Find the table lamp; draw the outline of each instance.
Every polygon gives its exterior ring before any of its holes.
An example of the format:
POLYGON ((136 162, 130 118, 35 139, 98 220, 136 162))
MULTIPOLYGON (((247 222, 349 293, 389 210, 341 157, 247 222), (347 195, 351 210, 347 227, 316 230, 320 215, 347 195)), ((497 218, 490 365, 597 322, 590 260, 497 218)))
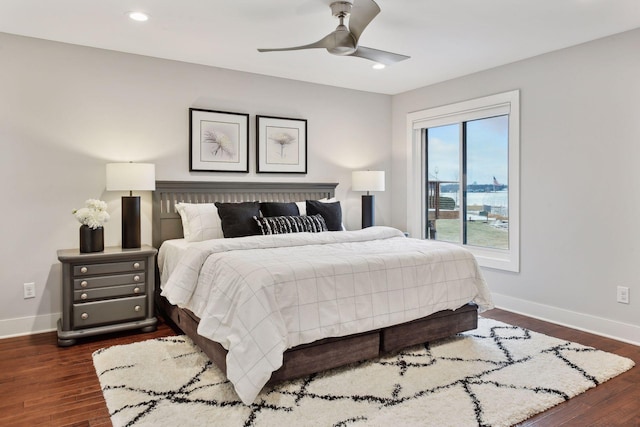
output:
POLYGON ((362 228, 373 226, 375 222, 374 196, 369 194, 372 191, 385 191, 385 171, 352 171, 352 191, 365 191, 368 193, 362 196, 362 228))
POLYGON ((133 191, 151 191, 155 190, 155 165, 146 163, 111 163, 106 165, 106 191, 129 191, 129 196, 122 196, 122 248, 141 248, 140 208, 140 197, 131 195, 133 191))

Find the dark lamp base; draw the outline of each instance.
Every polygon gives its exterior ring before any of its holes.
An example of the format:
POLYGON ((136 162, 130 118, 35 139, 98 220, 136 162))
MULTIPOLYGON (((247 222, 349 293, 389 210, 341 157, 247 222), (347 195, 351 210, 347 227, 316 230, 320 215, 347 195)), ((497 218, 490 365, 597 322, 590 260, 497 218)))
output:
POLYGON ((374 205, 374 195, 362 195, 362 228, 365 228, 373 226, 375 222, 374 205))
POLYGON ((140 205, 140 196, 122 196, 122 248, 141 248, 140 205))

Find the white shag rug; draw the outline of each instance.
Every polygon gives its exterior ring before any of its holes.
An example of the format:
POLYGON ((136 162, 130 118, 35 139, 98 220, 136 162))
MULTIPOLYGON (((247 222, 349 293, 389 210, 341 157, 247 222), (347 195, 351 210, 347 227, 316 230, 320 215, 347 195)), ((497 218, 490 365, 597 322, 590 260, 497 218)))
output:
POLYGON ((447 339, 411 348, 398 354, 329 371, 263 390, 251 407, 242 404, 227 379, 186 336, 168 337, 98 350, 93 355, 94 363, 114 426, 450 426, 507 426, 519 422, 569 399, 633 367, 634 362, 629 359, 492 320, 480 318, 478 329, 447 339))

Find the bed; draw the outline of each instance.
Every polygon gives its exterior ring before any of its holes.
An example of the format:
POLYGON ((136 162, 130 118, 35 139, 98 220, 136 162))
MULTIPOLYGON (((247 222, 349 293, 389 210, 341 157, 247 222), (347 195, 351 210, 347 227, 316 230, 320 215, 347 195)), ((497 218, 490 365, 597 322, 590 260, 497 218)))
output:
MULTIPOLYGON (((465 270, 476 288, 477 296, 467 296, 462 291, 458 300, 451 298, 450 307, 429 312, 412 311, 410 321, 408 315, 382 313, 364 326, 360 320, 338 325, 322 325, 322 320, 335 315, 318 308, 318 328, 301 329, 295 334, 287 329, 291 315, 271 309, 268 321, 262 319, 255 323, 274 330, 260 333, 249 342, 236 342, 238 334, 225 333, 229 327, 225 322, 233 311, 241 319, 228 322, 240 325, 256 322, 252 313, 262 310, 258 304, 250 310, 239 310, 237 306, 223 306, 227 313, 210 315, 226 299, 226 292, 236 294, 252 286, 238 287, 236 278, 232 278, 229 285, 216 284, 206 295, 217 295, 204 302, 191 302, 205 276, 228 277, 228 272, 244 268, 241 263, 276 268, 267 275, 283 283, 290 283, 281 278, 279 262, 271 262, 285 252, 289 264, 304 263, 309 259, 332 259, 335 265, 324 266, 332 272, 344 267, 341 261, 362 246, 375 247, 373 259, 403 263, 393 252, 407 245, 414 248, 412 256, 421 251, 425 241, 405 238, 400 231, 386 227, 374 227, 366 230, 317 233, 299 233, 275 236, 255 236, 201 241, 194 244, 183 244, 183 221, 175 208, 178 203, 211 204, 215 202, 232 203, 255 201, 284 203, 334 198, 336 183, 271 183, 158 181, 153 196, 153 246, 160 248, 156 292, 156 304, 161 311, 200 347, 216 366, 226 373, 244 404, 251 404, 263 386, 276 383, 398 351, 409 346, 426 342, 476 328, 478 310, 492 308, 490 296, 474 259, 455 260, 454 273, 465 270), (271 332, 281 337, 283 341, 265 351, 265 344, 260 341, 271 332), (190 286, 182 276, 189 271, 194 272, 193 287, 183 299, 177 296, 190 286), (179 255, 169 262, 167 252, 176 251, 179 255), (252 357, 258 347, 261 359, 257 363, 252 357), (266 362, 267 367, 253 368, 254 361, 256 366, 266 362), (316 256, 313 251, 325 251, 316 256), (200 271, 205 265, 210 269, 200 271)), ((439 247, 441 259, 459 257, 457 246, 436 243, 439 247)), ((388 282, 396 285, 405 280, 392 280, 374 279, 372 283, 388 282)), ((331 281, 330 274, 320 273, 323 281, 331 281)), ((282 289, 278 288, 278 298, 287 299, 282 289)), ((380 275, 367 272, 369 278, 380 275)), ((255 297, 245 297, 243 304, 255 297)), ((242 280, 252 276, 248 272, 242 280)), ((304 296, 295 294, 300 301, 304 296)))

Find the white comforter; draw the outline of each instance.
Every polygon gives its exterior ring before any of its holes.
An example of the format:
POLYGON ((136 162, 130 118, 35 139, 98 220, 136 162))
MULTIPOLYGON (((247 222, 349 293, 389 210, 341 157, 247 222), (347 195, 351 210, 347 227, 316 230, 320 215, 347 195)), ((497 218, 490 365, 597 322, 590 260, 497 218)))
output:
POLYGON ((238 395, 246 405, 252 403, 273 372, 282 365, 283 353, 287 348, 331 336, 343 336, 414 320, 444 309, 455 309, 473 300, 481 310, 492 308, 491 297, 474 257, 464 248, 440 242, 405 238, 399 230, 387 227, 373 227, 362 230, 344 232, 304 233, 211 240, 190 245, 163 286, 162 294, 173 304, 190 309, 201 319, 198 329, 199 334, 222 344, 227 350, 227 377, 233 384, 238 395))

